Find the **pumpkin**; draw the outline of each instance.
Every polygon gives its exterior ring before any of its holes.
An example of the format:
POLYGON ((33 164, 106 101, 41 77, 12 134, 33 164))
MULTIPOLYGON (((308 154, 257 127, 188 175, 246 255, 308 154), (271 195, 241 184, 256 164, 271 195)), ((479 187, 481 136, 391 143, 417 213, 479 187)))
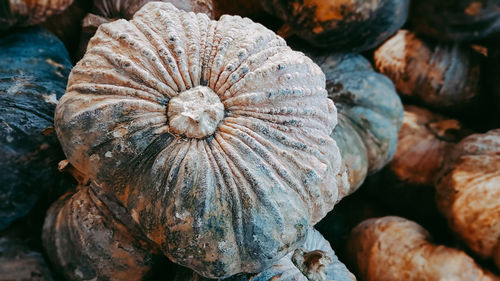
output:
MULTIPOLYGON (((323 280, 336 281, 352 281, 357 279, 348 270, 343 263, 339 261, 327 240, 315 229, 311 228, 308 232, 305 242, 300 248, 284 257, 272 266, 257 274, 246 274, 234 276, 223 280, 226 281, 266 281, 270 280, 277 281, 304 281, 315 280, 319 281, 323 280)), ((207 281, 212 280, 201 277, 187 268, 177 270, 174 281, 207 281)))
MULTIPOLYGON (((82 35, 80 40, 79 53, 79 58, 81 58, 85 52, 89 40, 95 33, 97 29, 101 24, 111 22, 117 19, 123 18, 128 20, 144 5, 152 0, 97 0, 93 2, 92 13, 87 14, 82 23, 82 35)), ((179 9, 190 11, 197 13, 204 13, 211 17, 213 16, 212 0, 162 0, 162 2, 169 2, 179 9)))
POLYGON ((265 0, 261 2, 266 11, 282 20, 289 25, 291 30, 298 36, 314 46, 326 48, 331 51, 359 52, 376 47, 397 31, 407 20, 409 5, 409 0, 394 0, 372 1, 357 0, 353 1, 319 0, 293 0, 289 1, 271 0, 265 0))
POLYGON ((5 281, 23 281, 27 280, 36 281, 50 281, 54 280, 48 266, 41 253, 33 249, 26 245, 25 241, 23 241, 7 235, 0 237, 0 280, 5 281))
POLYGON ((243 272, 258 272, 275 263, 302 243, 309 227, 320 220, 333 206, 338 196, 336 178, 341 166, 340 152, 330 134, 336 123, 336 110, 332 101, 327 98, 324 76, 320 68, 304 55, 290 49, 283 39, 261 25, 237 16, 224 16, 218 21, 211 21, 206 15, 182 12, 169 3, 153 2, 145 5, 131 21, 121 20, 100 26, 83 59, 74 67, 69 79, 66 93, 57 106, 55 117, 56 132, 69 162, 124 205, 149 239, 157 243, 168 257, 175 262, 193 269, 205 277, 220 278, 243 272))
POLYGON ((372 174, 379 170, 391 160, 396 150, 398 132, 401 126, 403 117, 403 109, 401 101, 391 81, 386 77, 374 71, 369 61, 359 54, 333 54, 331 55, 311 55, 313 59, 321 68, 326 76, 326 88, 328 92, 328 97, 334 101, 338 111, 338 123, 331 135, 339 147, 342 157, 342 161, 347 171, 349 183, 345 188, 339 190, 339 199, 355 191, 363 182, 367 174, 372 174))
POLYGON ((432 281, 445 280, 467 280, 488 281, 499 280, 499 278, 481 268, 472 258, 462 251, 441 245, 436 245, 430 242, 431 238, 429 233, 417 223, 400 217, 389 216, 365 220, 353 229, 347 245, 350 258, 357 269, 360 278, 365 281, 428 280, 432 281))
POLYGON ((410 10, 410 18, 415 31, 422 34, 433 37, 439 40, 468 41, 480 39, 496 32, 500 32, 500 2, 496 1, 482 0, 449 0, 439 1, 426 0, 412 2, 410 10))
POLYGON ((405 105, 403 125, 399 134, 399 138, 397 151, 393 159, 389 165, 391 173, 400 182, 406 184, 433 186, 440 169, 442 167, 444 156, 464 137, 471 132, 457 120, 448 118, 442 115, 433 113, 426 109, 411 105, 405 105))
POLYGON ((442 111, 455 112, 462 111, 474 102, 480 91, 480 56, 472 50, 456 44, 437 43, 419 38, 413 33, 407 30, 401 30, 376 50, 374 54, 375 66, 377 70, 386 75, 394 82, 397 90, 402 96, 425 105, 442 111))
POLYGON ((0 6, 0 30, 4 30, 14 26, 25 26, 34 25, 42 22, 49 16, 62 13, 66 8, 72 4, 73 0, 54 0, 50 1, 44 0, 3 0, 0 6))
POLYGON ((497 198, 500 198, 500 129, 495 129, 482 134, 474 134, 467 137, 457 144, 451 152, 447 155, 436 184, 437 194, 436 199, 438 207, 447 219, 452 230, 477 254, 483 258, 492 258, 500 269, 500 202, 497 198))
POLYGON ((31 28, 13 33, 8 33, 0 36, 0 153, 2 160, 0 164, 0 229, 4 228, 16 219, 26 215, 37 202, 41 196, 46 196, 50 191, 60 185, 62 178, 57 170, 57 163, 64 157, 53 128, 53 118, 56 104, 64 92, 68 75, 72 66, 63 44, 52 34, 41 28, 31 28))
POLYGON ((90 186, 79 186, 78 191, 74 194, 69 193, 63 196, 48 209, 43 229, 42 236, 46 252, 50 260, 67 280, 143 280, 151 274, 152 266, 161 260, 161 253, 158 248, 142 234, 124 208, 113 198, 105 193, 96 185, 90 186))

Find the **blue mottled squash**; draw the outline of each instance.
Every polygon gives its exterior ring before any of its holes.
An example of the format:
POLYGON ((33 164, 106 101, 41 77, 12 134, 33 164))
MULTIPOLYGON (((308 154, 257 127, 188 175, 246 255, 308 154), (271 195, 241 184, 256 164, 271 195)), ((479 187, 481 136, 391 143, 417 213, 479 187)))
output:
POLYGON ((362 184, 367 174, 371 174, 379 170, 392 159, 397 147, 398 133, 403 121, 403 107, 400 99, 391 81, 385 76, 374 71, 369 61, 360 55, 352 54, 334 54, 317 56, 311 55, 313 59, 321 68, 326 76, 326 87, 330 99, 334 101, 338 111, 338 123, 331 135, 336 141, 342 155, 342 160, 347 172, 349 184, 343 189, 339 190, 340 198, 353 192, 362 184))
POLYGON ((41 28, 31 28, 0 36, 0 154, 2 158, 0 162, 0 229, 4 228, 14 220, 28 213, 40 197, 59 184, 61 177, 57 169, 57 162, 65 158, 58 143, 53 127, 53 118, 56 105, 65 90, 68 75, 72 67, 65 47, 54 35, 41 28))

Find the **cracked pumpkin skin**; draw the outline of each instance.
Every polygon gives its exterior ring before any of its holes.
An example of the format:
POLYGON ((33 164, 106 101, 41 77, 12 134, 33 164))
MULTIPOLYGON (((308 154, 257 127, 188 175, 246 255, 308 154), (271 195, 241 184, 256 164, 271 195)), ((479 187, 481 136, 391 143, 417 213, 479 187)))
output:
MULTIPOLYGON (((336 178, 341 166, 340 152, 330 134, 336 124, 336 110, 332 101, 327 98, 324 75, 319 67, 302 54, 291 50, 282 39, 261 25, 236 16, 224 16, 218 21, 211 21, 206 15, 182 12, 169 3, 147 3, 130 21, 122 20, 102 25, 89 43, 88 51, 71 73, 66 93, 58 105, 55 119, 56 131, 69 162, 121 202, 148 238, 158 244, 170 259, 207 277, 220 278, 243 272, 258 272, 274 263, 301 244, 309 227, 317 222, 331 210, 338 197, 336 178), (207 87, 216 95, 223 107, 223 116, 213 133, 204 127, 208 122, 194 122, 192 129, 184 130, 167 114, 181 112, 170 107, 170 102, 199 86, 207 87)), ((192 110, 183 117, 196 113, 191 120, 208 120, 214 116, 217 121, 221 116, 208 110, 192 110)))

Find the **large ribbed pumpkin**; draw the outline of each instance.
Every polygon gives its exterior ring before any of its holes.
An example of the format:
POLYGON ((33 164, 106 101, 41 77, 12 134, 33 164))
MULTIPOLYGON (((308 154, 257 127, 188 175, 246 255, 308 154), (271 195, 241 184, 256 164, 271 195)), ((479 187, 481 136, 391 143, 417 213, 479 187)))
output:
POLYGON ((211 21, 206 15, 182 12, 167 3, 152 2, 144 6, 131 21, 121 20, 102 25, 90 42, 87 52, 71 73, 66 93, 57 107, 55 121, 57 134, 70 163, 121 201, 150 240, 159 244, 169 258, 208 277, 224 277, 241 272, 257 272, 271 265, 301 244, 310 225, 319 221, 333 206, 337 199, 336 177, 341 166, 340 153, 330 134, 336 123, 336 110, 325 89, 325 78, 319 67, 303 54, 291 50, 282 39, 261 25, 240 17, 224 16, 218 21, 211 21))

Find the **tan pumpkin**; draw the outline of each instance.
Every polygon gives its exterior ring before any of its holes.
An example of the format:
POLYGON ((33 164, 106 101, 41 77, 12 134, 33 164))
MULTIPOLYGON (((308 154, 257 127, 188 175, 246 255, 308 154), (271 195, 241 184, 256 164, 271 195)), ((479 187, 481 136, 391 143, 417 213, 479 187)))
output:
POLYGON ((72 4, 74 0, 54 0, 50 1, 44 0, 3 0, 0 6, 0 30, 7 29, 13 26, 25 26, 34 25, 42 22, 49 16, 62 13, 66 8, 72 4))
POLYGON ((442 111, 455 112, 463 110, 476 100, 480 92, 480 56, 472 50, 457 44, 437 43, 420 38, 410 31, 406 30, 401 30, 377 49, 374 54, 375 66, 377 70, 386 75, 393 81, 399 94, 404 97, 442 111))
POLYGON ((68 193, 55 202, 47 212, 42 234, 43 242, 47 255, 58 271, 68 280, 143 280, 150 275, 153 265, 161 263, 162 256, 159 248, 146 238, 137 227, 123 206, 117 203, 115 199, 105 193, 97 186, 93 184, 92 186, 80 186, 75 194, 68 193))
POLYGON ((389 166, 390 171, 400 183, 418 185, 433 186, 437 176, 442 166, 445 155, 465 136, 471 132, 462 125, 458 120, 444 117, 446 116, 433 113, 426 109, 411 105, 405 105, 403 125, 399 133, 399 138, 397 150, 395 155, 389 166))
POLYGON ((360 279, 364 281, 397 281, 404 280, 408 281, 419 280, 437 281, 442 280, 464 280, 487 281, 500 280, 500 278, 484 270, 476 264, 472 258, 462 251, 444 246, 432 244, 430 235, 423 227, 412 221, 400 217, 388 216, 365 220, 353 229, 347 245, 350 258, 356 266, 360 279))
POLYGON ((276 262, 301 244, 309 227, 320 220, 332 208, 338 197, 336 178, 341 166, 340 152, 330 134, 336 123, 336 110, 325 89, 325 78, 319 67, 301 53, 292 51, 281 38, 261 25, 240 17, 224 16, 218 21, 211 21, 206 15, 182 12, 170 4, 155 2, 144 5, 131 21, 121 20, 100 26, 83 59, 74 67, 69 79, 67 91, 57 106, 55 119, 56 131, 69 162, 121 202, 149 239, 157 243, 169 258, 207 277, 225 277, 241 272, 258 272, 276 262))
POLYGON ((446 156, 444 164, 436 183, 438 207, 447 219, 452 230, 477 254, 483 258, 490 258, 494 260, 498 268, 500 268, 500 157, 500 129, 495 129, 482 134, 476 134, 468 136, 455 146, 453 150, 446 156))

